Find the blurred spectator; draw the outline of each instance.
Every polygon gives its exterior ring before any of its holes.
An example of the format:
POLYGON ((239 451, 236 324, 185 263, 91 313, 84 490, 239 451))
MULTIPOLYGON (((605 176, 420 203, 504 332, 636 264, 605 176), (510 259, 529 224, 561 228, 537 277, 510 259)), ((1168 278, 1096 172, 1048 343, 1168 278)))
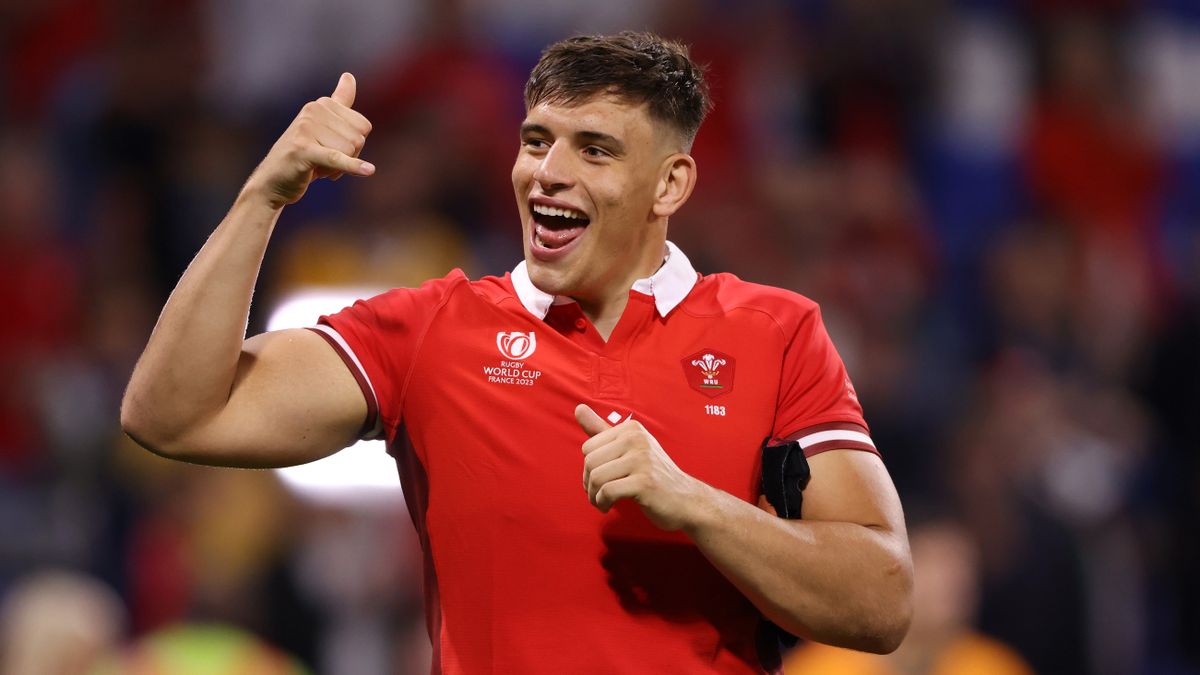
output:
POLYGON ((1032 55, 1028 53, 1028 38, 1012 18, 999 12, 978 10, 964 12, 944 18, 945 44, 938 54, 936 108, 922 131, 920 170, 923 193, 937 247, 945 265, 947 282, 940 291, 950 297, 963 320, 969 322, 975 270, 984 251, 1004 225, 1022 211, 1024 201, 1018 167, 1019 146, 1027 122, 1032 84, 1032 55))
POLYGON ((78 337, 82 298, 77 260, 72 243, 62 238, 48 206, 56 201, 53 170, 40 150, 42 139, 28 131, 23 134, 14 130, 0 133, 0 306, 4 306, 5 320, 0 325, 0 372, 6 373, 0 385, 0 474, 26 474, 42 466, 46 442, 37 424, 36 400, 27 393, 36 389, 38 369, 50 362, 57 351, 67 348, 78 337))
POLYGON ((1030 190, 1046 211, 1076 232, 1081 249, 1099 254, 1105 269, 1114 264, 1126 279, 1105 291, 1124 289, 1135 296, 1121 309, 1153 307, 1156 210, 1161 196, 1163 161, 1146 128, 1142 110, 1128 104, 1131 90, 1129 63, 1113 26, 1091 16, 1069 15, 1052 23, 1047 33, 1043 90, 1035 105, 1026 142, 1025 161, 1030 190))
POLYGON ((304 102, 298 94, 336 82, 341 71, 354 71, 366 82, 384 54, 403 54, 426 26, 426 13, 434 4, 411 1, 345 0, 333 4, 319 0, 289 0, 285 2, 242 2, 235 0, 212 0, 202 3, 204 27, 213 61, 205 82, 206 97, 214 109, 241 119, 282 112, 275 109, 282 103, 291 110, 304 102))
POLYGON ((132 621, 138 633, 155 630, 195 615, 265 629, 262 585, 275 561, 289 543, 294 507, 274 477, 264 472, 233 472, 176 464, 126 445, 119 456, 120 472, 125 489, 138 498, 141 515, 131 525, 127 570, 132 621))
POLYGON ((81 574, 63 571, 44 571, 23 579, 8 591, 0 608, 0 672, 15 675, 83 675, 92 671, 93 666, 117 650, 125 630, 124 609, 116 594, 100 582, 81 574))
POLYGON ((1149 627, 1153 650, 1147 659, 1153 667, 1165 669, 1175 667, 1175 649, 1169 645, 1179 645, 1186 655, 1186 664, 1200 664, 1200 644, 1191 637, 1200 633, 1200 578, 1192 572, 1200 567, 1200 539, 1183 533, 1193 533, 1200 518, 1200 433, 1200 415, 1196 414, 1200 393, 1200 352, 1195 348, 1200 342, 1200 230, 1178 251, 1187 262, 1180 307, 1155 340, 1144 375, 1144 386, 1148 405, 1156 414, 1157 422, 1153 479, 1147 487, 1158 498, 1151 502, 1156 520, 1146 524, 1153 536, 1148 540, 1149 550, 1158 557, 1160 567, 1152 581, 1152 596, 1160 613, 1156 623, 1149 627))
POLYGON ((983 578, 982 628, 1017 648, 1039 672, 1121 673, 1135 671, 1144 640, 1146 560, 1141 555, 1130 510, 1134 483, 1147 449, 1147 429, 1142 408, 1121 389, 1096 387, 1055 373, 1032 353, 1007 352, 979 385, 979 390, 945 459, 963 517, 982 545, 983 578))
POLYGON ((93 670, 85 671, 90 675, 240 675, 244 673, 267 675, 304 675, 308 672, 290 656, 244 632, 231 627, 217 624, 182 624, 145 636, 119 656, 110 659, 93 670))
POLYGON ((101 0, 58 0, 36 3, 17 1, 0 3, 0 85, 6 95, 0 98, 0 120, 11 120, 19 124, 29 124, 40 118, 48 106, 58 84, 80 60, 87 57, 102 44, 110 25, 104 20, 106 3, 101 0))

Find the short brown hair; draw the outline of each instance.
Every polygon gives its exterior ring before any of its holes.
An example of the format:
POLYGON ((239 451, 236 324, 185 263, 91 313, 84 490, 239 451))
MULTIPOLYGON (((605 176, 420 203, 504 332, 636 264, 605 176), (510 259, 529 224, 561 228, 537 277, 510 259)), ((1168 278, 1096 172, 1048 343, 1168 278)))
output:
POLYGON ((626 31, 612 36, 576 36, 554 43, 545 49, 527 81, 524 94, 526 111, 543 102, 569 105, 581 103, 597 95, 609 94, 629 102, 647 104, 651 117, 666 123, 680 133, 686 146, 690 146, 705 116, 712 106, 702 67, 692 61, 685 45, 649 33, 626 31))

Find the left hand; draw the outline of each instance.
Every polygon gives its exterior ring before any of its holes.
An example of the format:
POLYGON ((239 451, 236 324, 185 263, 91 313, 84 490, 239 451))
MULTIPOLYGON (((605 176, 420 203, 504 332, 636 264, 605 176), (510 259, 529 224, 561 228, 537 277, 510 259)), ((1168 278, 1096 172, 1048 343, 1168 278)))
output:
POLYGON ((583 481, 591 503, 606 514, 615 502, 622 499, 632 499, 638 503, 647 517, 657 526, 665 530, 678 530, 685 526, 699 504, 707 486, 679 469, 657 441, 638 421, 630 419, 612 427, 586 404, 581 404, 574 410, 577 421, 590 438, 582 446, 584 457, 583 481))

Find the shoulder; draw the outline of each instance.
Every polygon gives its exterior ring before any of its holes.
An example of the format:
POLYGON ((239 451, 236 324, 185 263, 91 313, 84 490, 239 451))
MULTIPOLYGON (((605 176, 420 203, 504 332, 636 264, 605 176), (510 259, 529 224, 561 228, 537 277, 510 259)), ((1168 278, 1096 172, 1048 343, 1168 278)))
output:
POLYGON ((470 283, 464 272, 456 267, 443 277, 428 280, 415 287, 396 287, 378 294, 365 301, 383 309, 393 304, 408 304, 415 300, 422 300, 426 301, 440 299, 451 293, 456 287, 470 283))
POLYGON ((366 300, 378 310, 401 309, 409 309, 414 305, 426 306, 432 308, 443 304, 455 298, 464 299, 476 296, 496 302, 513 292, 507 274, 503 277, 488 276, 477 280, 470 280, 462 269, 455 268, 443 277, 428 280, 415 287, 403 287, 390 289, 366 300))
POLYGON ((745 281, 728 272, 702 276, 682 306, 688 313, 699 316, 718 316, 744 312, 757 313, 774 321, 787 334, 793 334, 800 325, 818 314, 820 309, 817 303, 803 295, 786 289, 745 281))
POLYGON ((511 278, 511 274, 507 272, 501 276, 489 275, 467 283, 469 288, 476 297, 493 304, 497 304, 509 300, 519 302, 511 278))
POLYGON ((429 280, 416 287, 394 288, 354 304, 354 309, 365 310, 384 322, 393 320, 410 323, 417 317, 425 316, 431 319, 440 314, 444 308, 453 308, 458 312, 470 312, 472 307, 478 308, 481 304, 494 306, 512 304, 514 310, 520 306, 508 274, 501 276, 485 276, 476 280, 470 280, 461 269, 455 269, 443 277, 429 280))

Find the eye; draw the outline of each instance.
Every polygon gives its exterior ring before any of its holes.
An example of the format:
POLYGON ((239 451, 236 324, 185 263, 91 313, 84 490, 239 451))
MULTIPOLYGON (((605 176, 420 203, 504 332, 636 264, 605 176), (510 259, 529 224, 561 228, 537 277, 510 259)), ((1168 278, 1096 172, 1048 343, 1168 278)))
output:
POLYGON ((527 138, 522 140, 522 145, 530 150, 539 151, 547 149, 549 146, 545 140, 537 138, 527 138))
POLYGON ((593 145, 594 146, 587 146, 584 150, 584 154, 590 158, 602 158, 612 156, 608 152, 601 148, 593 145))

